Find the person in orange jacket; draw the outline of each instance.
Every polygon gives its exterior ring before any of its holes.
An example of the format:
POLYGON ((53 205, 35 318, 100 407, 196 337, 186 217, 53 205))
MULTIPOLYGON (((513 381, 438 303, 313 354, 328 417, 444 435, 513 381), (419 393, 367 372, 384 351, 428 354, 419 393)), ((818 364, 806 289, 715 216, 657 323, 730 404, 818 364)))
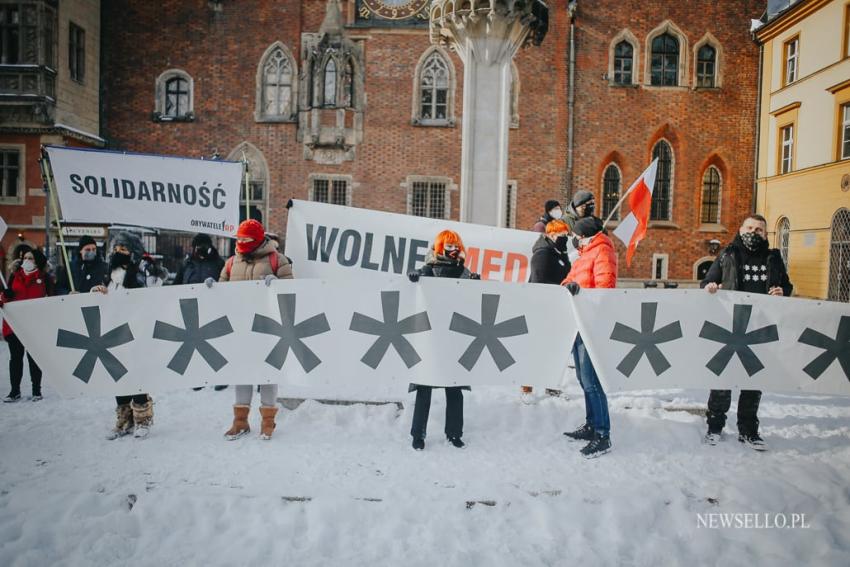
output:
MULTIPOLYGON (((573 230, 579 240, 578 246, 580 257, 573 263, 571 271, 562 283, 573 295, 578 294, 581 288, 615 288, 617 279, 617 256, 612 242, 608 236, 602 232, 603 226, 602 221, 595 217, 588 217, 577 220, 573 230)), ((581 337, 577 334, 573 349, 576 373, 585 396, 586 414, 586 423, 574 431, 564 433, 569 439, 589 441, 580 451, 587 459, 596 457, 611 451, 610 426, 607 398, 591 360, 581 337)))

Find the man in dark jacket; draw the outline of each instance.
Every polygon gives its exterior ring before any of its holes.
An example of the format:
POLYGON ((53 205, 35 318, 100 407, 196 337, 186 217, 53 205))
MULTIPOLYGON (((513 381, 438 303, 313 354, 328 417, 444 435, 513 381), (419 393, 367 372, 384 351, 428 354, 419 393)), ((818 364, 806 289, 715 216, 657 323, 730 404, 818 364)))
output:
POLYGON ((186 257, 178 270, 177 275, 173 283, 174 285, 197 284, 204 283, 209 277, 217 282, 225 263, 214 246, 210 235, 198 233, 192 238, 192 251, 186 257))
POLYGON ((545 233, 546 226, 551 220, 561 219, 562 211, 560 204, 557 200, 547 200, 544 205, 544 213, 533 226, 532 231, 540 233, 545 233))
POLYGON ((581 218, 592 217, 595 211, 595 199, 592 192, 584 190, 580 190, 575 193, 566 211, 563 216, 562 220, 567 223, 571 231, 574 230, 575 223, 581 218))
MULTIPOLYGON (((724 249, 712 265, 700 285, 710 293, 716 293, 718 289, 781 296, 790 296, 793 289, 779 250, 769 248, 766 236, 766 221, 764 217, 754 214, 745 219, 734 241, 724 249)), ((754 390, 741 390, 738 403, 737 420, 740 441, 762 452, 768 448, 758 433, 759 422, 757 414, 762 392, 754 390)), ((708 428, 705 438, 706 443, 713 445, 720 441, 722 431, 731 402, 731 390, 711 390, 708 402, 707 418, 708 428)))
MULTIPOLYGON (((78 250, 71 260, 71 272, 74 284, 74 291, 87 294, 93 287, 105 284, 109 271, 109 266, 102 256, 97 247, 96 242, 92 237, 85 235, 79 238, 78 250)), ((65 295, 71 292, 67 270, 59 268, 57 278, 56 295, 65 295)))

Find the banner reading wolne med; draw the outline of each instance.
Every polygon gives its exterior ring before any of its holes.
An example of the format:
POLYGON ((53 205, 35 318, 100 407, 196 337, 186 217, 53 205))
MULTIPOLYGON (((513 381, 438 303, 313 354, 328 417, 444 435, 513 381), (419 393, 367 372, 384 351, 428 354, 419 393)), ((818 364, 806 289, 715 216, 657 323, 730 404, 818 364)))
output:
POLYGON ((391 213, 306 201, 294 200, 288 216, 286 244, 286 253, 292 259, 296 278, 318 278, 387 273, 403 275, 423 264, 431 244, 440 231, 448 229, 458 232, 466 247, 466 266, 472 271, 480 274, 482 279, 510 282, 528 282, 532 246, 540 235, 533 232, 391 213))
POLYGON ((47 148, 64 221, 141 225, 233 237, 239 218, 239 199, 243 165, 237 162, 193 159, 89 150, 51 146, 47 148))

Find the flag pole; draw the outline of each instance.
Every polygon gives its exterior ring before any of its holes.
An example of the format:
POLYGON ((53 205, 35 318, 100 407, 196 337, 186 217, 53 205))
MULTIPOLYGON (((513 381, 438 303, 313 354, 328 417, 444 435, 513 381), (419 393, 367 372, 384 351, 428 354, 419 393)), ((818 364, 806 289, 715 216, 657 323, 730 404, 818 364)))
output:
MULTIPOLYGON (((618 211, 628 195, 634 190, 638 182, 641 178, 643 174, 643 171, 638 178, 629 188, 626 192, 620 199, 603 223, 603 230, 605 229, 615 213, 618 211)), ((655 161, 659 158, 656 158, 652 161, 655 161)), ((653 165, 651 161, 650 166, 653 165)))
POLYGON ((244 151, 242 151, 242 162, 244 167, 245 179, 245 191, 246 201, 245 208, 246 216, 245 220, 250 220, 250 202, 251 198, 250 193, 250 176, 249 163, 246 155, 244 151))
POLYGON ((43 145, 41 151, 42 157, 39 161, 42 177, 46 182, 55 213, 61 250, 67 273, 71 293, 76 292, 68 254, 63 234, 58 205, 56 199, 56 194, 55 187, 53 183, 52 168, 50 165, 49 157, 43 145))

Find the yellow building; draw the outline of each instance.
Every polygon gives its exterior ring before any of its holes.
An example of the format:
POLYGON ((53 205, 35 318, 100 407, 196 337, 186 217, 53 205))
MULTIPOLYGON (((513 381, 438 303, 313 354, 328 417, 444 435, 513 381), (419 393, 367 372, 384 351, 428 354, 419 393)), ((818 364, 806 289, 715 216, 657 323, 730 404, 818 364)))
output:
POLYGON ((795 287, 795 295, 849 302, 850 298, 850 0, 800 0, 784 4, 784 9, 769 16, 768 22, 756 31, 756 38, 762 49, 760 86, 756 210, 767 218, 772 243, 782 251, 795 287))

